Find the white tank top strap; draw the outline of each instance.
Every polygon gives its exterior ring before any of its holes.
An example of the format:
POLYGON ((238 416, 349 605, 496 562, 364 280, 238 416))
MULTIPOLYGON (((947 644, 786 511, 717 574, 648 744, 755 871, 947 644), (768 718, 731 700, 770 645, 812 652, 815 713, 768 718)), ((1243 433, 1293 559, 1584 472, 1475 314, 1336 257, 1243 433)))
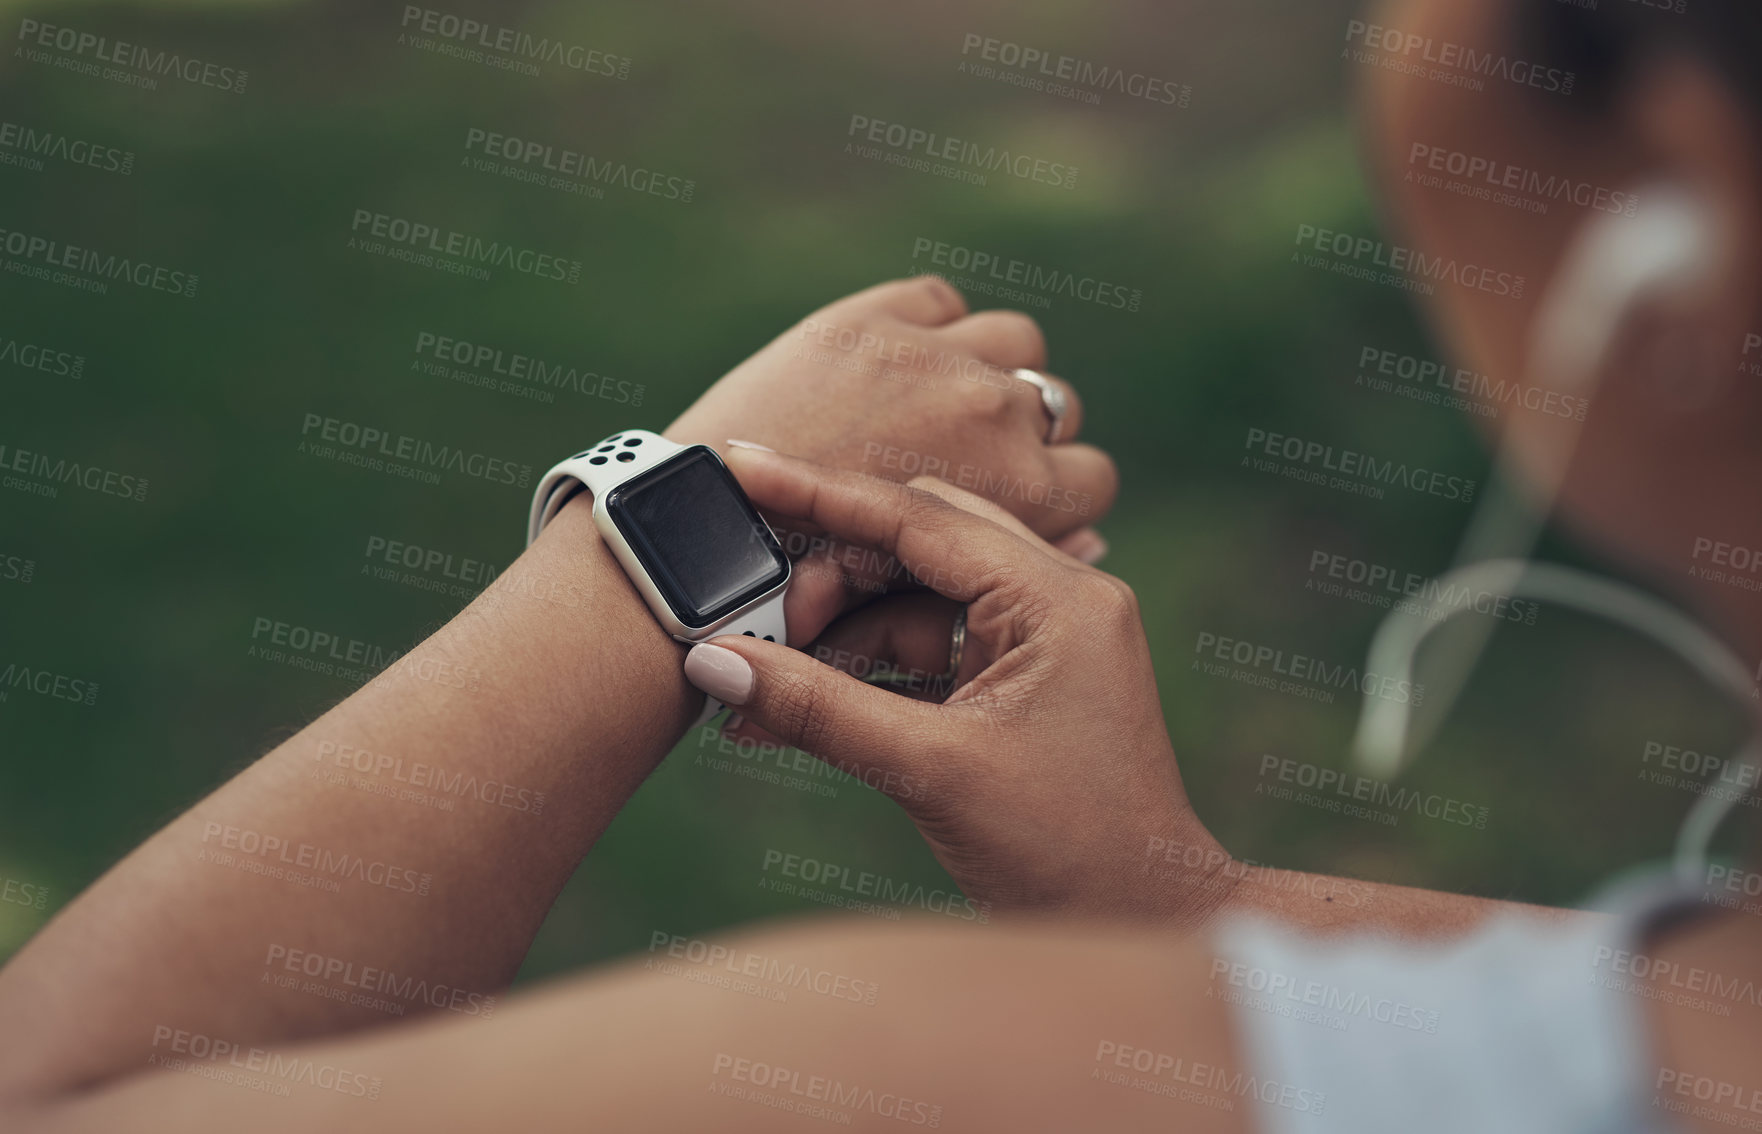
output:
POLYGON ((1499 918, 1465 939, 1430 947, 1365 937, 1317 940, 1257 918, 1232 921, 1216 933, 1211 993, 1230 1004, 1240 1047, 1253 1075, 1280 1088, 1259 1094, 1257 1129, 1264 1134, 1630 1134, 1671 1129, 1668 1109, 1656 1103, 1644 1026, 1647 986, 1631 974, 1645 969, 1645 940, 1661 921, 1706 907, 1698 894, 1657 875, 1606 890, 1594 907, 1604 913, 1561 927, 1517 917, 1499 918))

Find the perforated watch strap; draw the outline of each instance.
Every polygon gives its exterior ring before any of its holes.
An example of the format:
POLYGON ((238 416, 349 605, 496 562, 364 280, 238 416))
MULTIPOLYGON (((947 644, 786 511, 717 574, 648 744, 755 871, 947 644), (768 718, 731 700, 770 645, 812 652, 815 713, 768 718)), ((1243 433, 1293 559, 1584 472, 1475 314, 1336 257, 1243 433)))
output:
POLYGON ((584 486, 596 497, 680 452, 684 448, 654 433, 642 430, 627 430, 614 434, 564 461, 550 470, 535 492, 529 521, 528 544, 534 541, 542 530, 560 511, 570 498, 584 486))
MULTIPOLYGON (((787 633, 784 612, 784 594, 778 594, 765 603, 747 612, 729 624, 717 629, 714 636, 744 635, 787 644, 787 633)), ((692 727, 699 728, 727 706, 710 698, 692 727)))
MULTIPOLYGON (((583 487, 598 496, 680 452, 684 448, 654 433, 642 430, 627 430, 616 433, 562 462, 549 471, 536 490, 529 519, 528 544, 536 540, 541 531, 583 487)), ((715 630, 715 636, 744 634, 786 644, 783 595, 779 595, 715 630)), ((728 706, 706 697, 706 705, 691 727, 700 727, 728 706)))

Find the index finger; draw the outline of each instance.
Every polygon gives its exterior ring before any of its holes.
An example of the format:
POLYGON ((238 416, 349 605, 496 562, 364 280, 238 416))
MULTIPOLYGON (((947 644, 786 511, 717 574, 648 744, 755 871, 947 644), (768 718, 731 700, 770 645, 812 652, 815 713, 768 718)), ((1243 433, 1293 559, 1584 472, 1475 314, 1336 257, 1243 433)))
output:
POLYGON ((748 448, 731 448, 728 463, 753 503, 776 514, 806 520, 850 542, 878 549, 892 556, 924 586, 956 601, 969 602, 998 587, 1006 577, 1043 576, 1052 564, 1046 556, 994 522, 967 511, 931 493, 856 472, 817 465, 795 457, 748 448))
POLYGON ((953 285, 938 275, 919 275, 877 284, 837 302, 831 307, 863 309, 871 306, 887 312, 906 323, 927 327, 941 326, 966 315, 968 309, 965 299, 953 285))
POLYGON ((938 496, 959 508, 988 519, 1016 535, 1026 544, 1057 562, 1081 569, 1087 566, 1060 548, 1043 538, 1025 523, 992 500, 932 476, 918 476, 909 481, 908 485, 938 496))

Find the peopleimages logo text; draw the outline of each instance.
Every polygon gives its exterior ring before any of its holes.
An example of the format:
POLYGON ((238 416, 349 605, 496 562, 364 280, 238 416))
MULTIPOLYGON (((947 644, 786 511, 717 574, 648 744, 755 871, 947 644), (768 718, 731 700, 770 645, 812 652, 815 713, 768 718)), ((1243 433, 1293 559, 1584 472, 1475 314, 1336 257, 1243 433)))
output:
POLYGON ((847 132, 848 137, 877 146, 991 173, 1002 172, 1021 179, 1068 189, 1075 187, 1078 171, 1076 166, 1041 159, 993 145, 986 145, 853 113, 847 132))
POLYGON ((1418 250, 1348 233, 1335 231, 1308 224, 1299 224, 1295 242, 1298 246, 1354 264, 1384 269, 1427 282, 1446 282, 1504 298, 1521 299, 1525 294, 1526 277, 1446 257, 1431 256, 1418 250))
POLYGON ((1214 957, 1210 975, 1214 990, 1220 984, 1250 995, 1239 998, 1248 1006, 1284 1014, 1297 1007, 1316 1010, 1341 1020, 1341 1031, 1347 1018, 1355 1018, 1387 1025, 1399 1029, 1437 1034, 1439 1016, 1438 1011, 1417 1007, 1406 1001, 1371 995, 1357 988, 1297 977, 1292 974, 1221 957, 1214 957))
POLYGON ((1508 379, 1497 379, 1478 371, 1367 344, 1360 351, 1358 384, 1382 391, 1397 391, 1417 401, 1462 410, 1483 417, 1497 417, 1501 411, 1519 408, 1542 415, 1582 422, 1588 417, 1589 399, 1508 379))
POLYGON ((0 700, 5 700, 7 691, 14 689, 25 689, 38 695, 90 706, 94 704, 99 687, 97 682, 71 677, 50 670, 10 661, 0 673, 0 700))
POLYGON ((713 1062, 712 1088, 725 1094, 730 1092, 718 1080, 723 1077, 755 1088, 755 1093, 744 1097, 786 1112, 823 1118, 837 1125, 851 1125, 851 1111, 865 1112, 890 1121, 930 1128, 940 1127, 944 1107, 894 1092, 846 1083, 834 1076, 807 1074, 793 1068, 718 1051, 713 1062))
POLYGON ((447 445, 439 445, 407 435, 392 433, 384 429, 308 412, 304 414, 301 435, 307 437, 316 434, 319 439, 350 450, 433 469, 457 472, 494 483, 527 487, 530 482, 532 467, 447 445))
POLYGON ((1641 199, 1637 193, 1609 189, 1513 164, 1416 141, 1410 148, 1408 181, 1414 180, 1415 170, 1461 178, 1472 191, 1468 195, 1490 200, 1497 191, 1521 194, 1547 202, 1566 202, 1585 209, 1631 217, 1637 214, 1641 199))
POLYGON ((977 55, 980 59, 1024 72, 1033 72, 1044 78, 1060 80, 1083 87, 1123 94, 1148 101, 1186 108, 1191 104, 1192 89, 1189 85, 1049 51, 974 33, 964 33, 962 47, 962 56, 977 55))
POLYGON ((1575 72, 1473 48, 1465 45, 1354 19, 1348 23, 1345 39, 1348 44, 1362 44, 1365 49, 1395 57, 1410 68, 1428 67, 1482 79, 1494 79, 1563 95, 1571 95, 1576 85, 1575 72))
POLYGON ((269 1049, 244 1047, 232 1041, 156 1024, 148 1064, 229 1084, 249 1085, 252 1081, 237 1073, 245 1071, 358 1098, 379 1099, 383 1080, 328 1063, 319 1064, 308 1058, 287 1056, 269 1049), (172 1055, 159 1050, 162 1043, 167 1046, 172 1055))
POLYGON ((1383 609, 1399 609, 1439 621, 1453 613, 1469 611, 1499 620, 1533 626, 1541 609, 1538 602, 1444 580, 1426 574, 1318 549, 1311 551, 1306 589, 1352 598, 1383 609))
POLYGON ((424 330, 417 333, 414 351, 418 357, 412 367, 422 368, 428 365, 423 359, 469 368, 486 377, 469 384, 490 385, 498 377, 517 381, 525 386, 549 390, 562 389, 583 395, 641 407, 646 390, 644 384, 615 379, 568 364, 552 362, 518 352, 424 330))
POLYGON ((1248 1099, 1297 1113, 1323 1115, 1327 1094, 1188 1058, 1106 1039, 1098 1041, 1092 1079, 1221 1109, 1233 1109, 1231 1098, 1248 1099))
POLYGON ((205 86, 232 93, 244 93, 248 78, 248 72, 172 52, 154 49, 65 26, 54 25, 27 18, 21 20, 18 41, 29 46, 59 51, 153 75, 174 77, 188 83, 205 86))
POLYGON ((1424 684, 1367 670, 1360 671, 1356 666, 1329 662, 1323 659, 1247 640, 1200 631, 1194 646, 1195 667, 1205 658, 1329 689, 1355 691, 1399 704, 1423 704, 1425 690, 1424 684))
POLYGON ((1482 806, 1361 775, 1263 753, 1258 770, 1259 776, 1313 791, 1362 802, 1397 813, 1407 812, 1455 825, 1485 830, 1491 809, 1482 806))
POLYGON ((103 494, 139 501, 145 500, 148 488, 148 479, 62 458, 52 458, 45 454, 0 443, 0 472, 16 473, 56 484, 67 484, 103 494))
POLYGON ((270 970, 278 969, 311 978, 329 985, 363 990, 409 1004, 420 1004, 473 1016, 490 1017, 495 1009, 496 997, 466 990, 377 966, 364 964, 277 943, 270 943, 263 964, 270 970))
POLYGON ((601 159, 584 152, 476 127, 467 127, 464 149, 469 152, 479 152, 489 157, 530 166, 569 178, 619 186, 632 192, 685 202, 691 201, 695 191, 695 181, 623 162, 601 159))
POLYGON ((1142 300, 1141 290, 1060 269, 1045 267, 989 251, 949 243, 921 236, 913 239, 912 258, 915 265, 924 257, 941 275, 948 272, 963 273, 1049 295, 1059 295, 1122 310, 1139 311, 1142 300))
MULTIPOLYGON (((0 155, 0 163, 11 164, 47 157, 107 172, 128 174, 133 171, 135 153, 62 133, 7 121, 0 121, 0 149, 13 151, 27 157, 15 158, 11 155, 0 155)), ((31 168, 42 169, 42 163, 35 160, 31 168)))
POLYGON ((529 249, 363 208, 356 208, 350 230, 415 250, 491 266, 508 268, 538 278, 578 283, 582 266, 580 262, 529 249))
POLYGON ((560 64, 572 70, 622 79, 628 78, 631 60, 627 57, 531 34, 514 28, 493 26, 476 19, 417 5, 404 5, 400 26, 456 43, 531 61, 560 64))
POLYGON ((84 356, 7 336, 4 332, 0 332, 0 364, 8 364, 58 377, 82 378, 86 360, 84 356))
POLYGON ((1247 432, 1245 448, 1287 462, 1380 484, 1400 486, 1414 492, 1464 503, 1473 502, 1477 481, 1395 461, 1384 460, 1354 450, 1339 448, 1320 442, 1252 427, 1247 432))
POLYGON ((989 923, 990 902, 976 902, 957 891, 927 888, 923 885, 851 868, 845 865, 773 849, 764 851, 762 870, 768 876, 774 867, 782 877, 821 887, 834 896, 847 896, 879 902, 913 906, 960 920, 989 923))
POLYGON ((29 263, 80 273, 103 280, 127 283, 137 287, 195 298, 199 279, 196 275, 124 256, 103 253, 39 235, 0 228, 0 251, 29 263))

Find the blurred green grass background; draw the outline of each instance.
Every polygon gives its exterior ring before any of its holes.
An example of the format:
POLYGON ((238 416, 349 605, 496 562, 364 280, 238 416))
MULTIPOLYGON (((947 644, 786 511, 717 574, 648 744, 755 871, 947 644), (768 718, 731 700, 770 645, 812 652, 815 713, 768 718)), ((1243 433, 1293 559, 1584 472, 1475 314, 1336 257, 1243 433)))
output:
MULTIPOLYGON (((1297 224, 1374 232, 1378 213, 1360 169, 1350 74, 1336 56, 1347 0, 1195 0, 1110 4, 476 3, 443 9, 631 57, 625 81, 547 68, 537 79, 399 47, 399 3, 0 4, 9 39, 28 16, 248 68, 243 96, 170 81, 149 93, 0 54, 0 117, 135 151, 128 177, 52 162, 41 172, 0 165, 0 225, 200 272, 195 301, 119 286, 100 297, 0 274, 0 334, 86 355, 79 381, 0 365, 0 442, 150 477, 144 504, 64 488, 58 499, 0 492, 0 551, 36 562, 32 583, 0 582, 0 663, 17 660, 100 683, 91 708, 14 691, 0 706, 0 873, 50 888, 46 913, 0 903, 0 958, 155 827, 350 691, 348 683, 247 658, 253 620, 263 615, 404 649, 461 604, 361 575, 364 542, 374 534, 504 564, 519 551, 527 492, 454 477, 436 489, 296 454, 308 411, 545 466, 580 443, 633 423, 659 428, 717 376, 816 306, 909 269, 922 236, 1141 288, 1137 313, 1060 299, 1041 312, 1056 369, 1084 392, 1090 439, 1115 453, 1125 478, 1107 565, 1141 594, 1171 734, 1197 809, 1234 854, 1272 864, 1547 902, 1573 901, 1610 872, 1662 855, 1692 796, 1638 782, 1640 748, 1648 738, 1721 752, 1737 726, 1692 680, 1644 645, 1560 611, 1498 637, 1463 705, 1406 782, 1491 808, 1486 831, 1411 819, 1387 828, 1257 796, 1263 753, 1343 767, 1357 705, 1272 696, 1192 671, 1194 635, 1207 630, 1346 662, 1361 659, 1379 612, 1305 591, 1308 554, 1317 546, 1422 571, 1446 566, 1467 510, 1419 495, 1370 502, 1239 468, 1247 428, 1277 429, 1482 478, 1488 462, 1471 430, 1451 414, 1353 386, 1361 346, 1435 354, 1406 296, 1291 263, 1297 224), (349 251, 354 209, 374 208, 583 260, 576 287, 505 274, 485 284, 349 251), (1074 191, 996 177, 976 187, 845 155, 853 113, 993 142, 1081 167, 1074 191), (647 385, 642 411, 565 393, 551 406, 426 376, 409 366, 419 330, 450 334, 647 385), (695 180, 690 204, 611 189, 594 201, 487 176, 460 165, 469 126, 503 131, 695 180), (1191 84, 1188 110, 1111 95, 1092 107, 960 72, 966 33, 998 37, 1191 84)), ((760 855, 773 846, 923 882, 946 881, 900 812, 854 783, 827 799, 704 769, 687 744, 645 786, 562 895, 523 972, 533 977, 645 947, 651 930, 692 933, 806 909, 758 888, 760 855)))

